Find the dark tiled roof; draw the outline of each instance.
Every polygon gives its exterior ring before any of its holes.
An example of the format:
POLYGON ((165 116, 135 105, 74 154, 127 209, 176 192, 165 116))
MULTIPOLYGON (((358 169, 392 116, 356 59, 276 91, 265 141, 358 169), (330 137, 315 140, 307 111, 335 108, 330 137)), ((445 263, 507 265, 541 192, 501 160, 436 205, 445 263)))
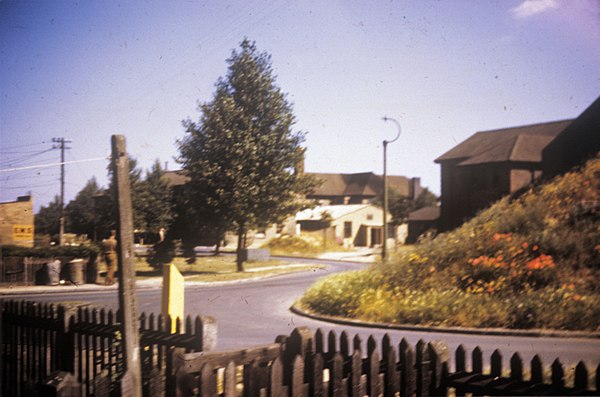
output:
MULTIPOLYGON (((312 196, 375 196, 383 190, 383 177, 370 172, 365 173, 345 174, 321 173, 306 173, 313 176, 324 182, 316 188, 312 196)), ((394 188, 404 195, 408 195, 410 182, 409 179, 403 176, 388 176, 388 182, 389 186, 394 188)))
POLYGON ((559 134, 570 125, 573 120, 558 121, 489 131, 478 132, 436 159, 435 162, 440 163, 446 161, 455 160, 461 165, 467 165, 497 162, 541 162, 541 154, 543 149, 559 134))
POLYGON ((425 207, 417 210, 410 213, 408 219, 410 221, 434 221, 440 217, 440 207, 434 206, 436 207, 425 207))

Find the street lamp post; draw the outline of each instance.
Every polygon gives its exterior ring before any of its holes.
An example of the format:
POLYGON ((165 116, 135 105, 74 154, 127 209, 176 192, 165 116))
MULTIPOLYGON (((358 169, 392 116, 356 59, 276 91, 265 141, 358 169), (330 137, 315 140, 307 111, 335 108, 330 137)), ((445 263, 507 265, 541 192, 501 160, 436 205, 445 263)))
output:
POLYGON ((384 122, 391 121, 397 125, 398 131, 396 137, 392 140, 383 140, 383 200, 384 204, 383 215, 383 232, 382 257, 382 261, 385 261, 387 258, 387 250, 388 228, 387 216, 388 210, 388 200, 387 177, 387 144, 395 142, 399 138, 401 131, 400 125, 398 121, 390 117, 384 116, 383 118, 384 122))

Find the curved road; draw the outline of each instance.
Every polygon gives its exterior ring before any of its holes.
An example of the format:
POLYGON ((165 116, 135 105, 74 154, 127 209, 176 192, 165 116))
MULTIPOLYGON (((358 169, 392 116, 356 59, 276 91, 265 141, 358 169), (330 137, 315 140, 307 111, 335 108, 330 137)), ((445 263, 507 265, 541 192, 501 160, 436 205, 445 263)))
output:
MULTIPOLYGON (((290 274, 259 280, 209 285, 186 285, 185 312, 193 316, 200 314, 213 316, 218 322, 218 342, 217 349, 238 348, 273 342, 277 335, 290 333, 296 326, 309 326, 313 331, 320 327, 323 331, 335 330, 338 334, 345 329, 351 337, 359 333, 365 344, 369 334, 379 339, 387 332, 397 344, 404 336, 412 345, 419 340, 446 340, 452 352, 462 343, 469 353, 475 346, 480 346, 484 352, 484 363, 489 364, 489 356, 494 349, 499 349, 503 354, 506 367, 512 353, 518 352, 527 362, 537 353, 548 367, 557 356, 564 365, 574 365, 580 360, 584 360, 592 372, 600 362, 600 338, 515 337, 511 336, 470 335, 451 333, 389 330, 338 325, 305 318, 289 312, 290 305, 318 278, 339 271, 363 268, 365 264, 346 262, 289 258, 293 262, 316 263, 327 264, 326 268, 290 274)), ((105 291, 81 292, 77 291, 72 293, 61 292, 39 295, 11 295, 11 298, 23 298, 47 302, 53 302, 80 300, 114 308, 118 307, 117 296, 114 289, 105 291)), ((138 312, 160 313, 160 289, 139 289, 137 293, 138 299, 138 312)))

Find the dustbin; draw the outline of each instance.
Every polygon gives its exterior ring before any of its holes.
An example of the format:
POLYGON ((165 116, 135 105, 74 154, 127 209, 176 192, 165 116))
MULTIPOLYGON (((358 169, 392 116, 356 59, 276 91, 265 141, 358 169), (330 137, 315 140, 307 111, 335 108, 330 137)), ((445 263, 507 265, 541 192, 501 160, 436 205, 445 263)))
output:
POLYGON ((96 258, 88 258, 86 267, 85 271, 86 279, 86 283, 92 284, 96 284, 98 280, 98 259, 96 258))
POLYGON ((83 259, 74 259, 69 262, 69 270, 68 275, 69 281, 77 285, 85 283, 83 269, 84 263, 83 259))
POLYGON ((59 284, 60 280, 61 262, 57 258, 55 261, 49 262, 45 265, 46 271, 46 279, 47 285, 55 285, 59 284))

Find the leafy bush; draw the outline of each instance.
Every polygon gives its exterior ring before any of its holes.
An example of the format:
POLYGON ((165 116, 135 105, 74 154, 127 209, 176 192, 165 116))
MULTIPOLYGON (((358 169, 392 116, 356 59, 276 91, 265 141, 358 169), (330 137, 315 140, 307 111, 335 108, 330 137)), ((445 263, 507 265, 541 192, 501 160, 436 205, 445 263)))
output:
POLYGON ((162 265, 171 263, 175 257, 177 248, 175 242, 172 240, 163 240, 165 241, 160 241, 154 244, 151 249, 148 253, 146 260, 150 266, 156 269, 161 269, 162 265))
POLYGON ((600 207, 598 203, 600 191, 600 158, 595 158, 579 171, 570 172, 544 185, 538 186, 516 199, 503 198, 457 229, 423 241, 409 249, 401 252, 387 263, 374 266, 369 272, 369 277, 338 276, 323 281, 312 288, 302 302, 312 310, 319 311, 325 306, 330 314, 358 317, 370 320, 402 323, 488 327, 577 329, 600 330, 600 234, 600 207), (323 302, 325 295, 331 304, 323 302))
POLYGON ((5 246, 2 246, 2 257, 29 257, 42 258, 63 257, 93 258, 97 257, 100 251, 96 245, 64 246, 32 248, 12 245, 5 246))
POLYGON ((263 248, 268 248, 274 255, 305 254, 312 254, 324 252, 324 248, 320 245, 299 237, 286 236, 282 236, 269 241, 263 245, 263 248))

